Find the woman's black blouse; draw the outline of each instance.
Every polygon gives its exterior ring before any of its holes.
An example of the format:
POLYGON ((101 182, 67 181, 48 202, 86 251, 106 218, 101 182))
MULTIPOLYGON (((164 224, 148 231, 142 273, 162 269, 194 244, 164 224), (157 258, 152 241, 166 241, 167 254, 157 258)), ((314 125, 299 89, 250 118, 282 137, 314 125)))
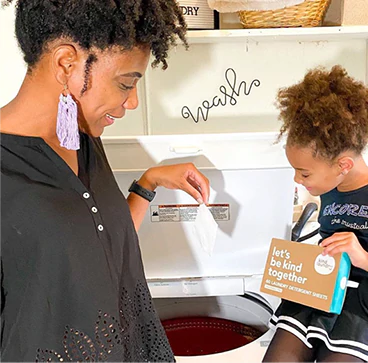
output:
POLYGON ((2 295, 1 316, 1 361, 127 361, 131 362, 162 361, 173 361, 174 357, 161 324, 158 318, 145 280, 138 240, 127 203, 116 182, 107 160, 100 140, 81 134, 81 147, 78 153, 79 173, 78 178, 63 160, 40 138, 1 134, 1 291, 2 295))

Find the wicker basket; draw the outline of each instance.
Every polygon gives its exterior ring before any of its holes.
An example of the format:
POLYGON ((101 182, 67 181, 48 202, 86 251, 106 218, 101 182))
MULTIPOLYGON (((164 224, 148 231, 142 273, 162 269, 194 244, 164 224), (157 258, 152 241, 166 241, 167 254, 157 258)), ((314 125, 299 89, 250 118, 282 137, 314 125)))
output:
POLYGON ((240 21, 244 28, 264 28, 287 27, 309 27, 320 26, 331 0, 307 0, 300 4, 288 7, 282 9, 261 11, 239 11, 239 15, 240 21))

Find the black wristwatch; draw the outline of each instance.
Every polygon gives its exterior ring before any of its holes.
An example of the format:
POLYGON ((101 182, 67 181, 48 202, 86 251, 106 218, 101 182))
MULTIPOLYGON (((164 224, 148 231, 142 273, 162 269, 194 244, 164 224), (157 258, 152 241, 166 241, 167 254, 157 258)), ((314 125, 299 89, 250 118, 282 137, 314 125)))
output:
POLYGON ((155 191, 151 191, 139 185, 136 180, 134 180, 128 190, 129 192, 133 192, 138 195, 150 202, 153 200, 156 194, 156 192, 155 191))

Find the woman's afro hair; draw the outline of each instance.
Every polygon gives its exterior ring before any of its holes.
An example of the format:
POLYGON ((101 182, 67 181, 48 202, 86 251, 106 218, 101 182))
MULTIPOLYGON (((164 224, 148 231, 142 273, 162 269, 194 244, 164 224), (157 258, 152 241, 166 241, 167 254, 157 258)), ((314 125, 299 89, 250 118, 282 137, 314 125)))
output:
MULTIPOLYGON (((175 0, 16 0, 16 35, 26 62, 30 68, 36 64, 45 50, 49 42, 59 38, 69 39, 80 45, 84 50, 89 50, 93 47, 103 50, 116 46, 121 47, 128 50, 135 46, 148 45, 154 57, 153 67, 161 63, 163 70, 167 68, 167 59, 169 47, 175 44, 178 36, 187 47, 185 36, 186 25, 181 11, 175 0)), ((9 5, 13 0, 2 1, 3 6, 9 5)))

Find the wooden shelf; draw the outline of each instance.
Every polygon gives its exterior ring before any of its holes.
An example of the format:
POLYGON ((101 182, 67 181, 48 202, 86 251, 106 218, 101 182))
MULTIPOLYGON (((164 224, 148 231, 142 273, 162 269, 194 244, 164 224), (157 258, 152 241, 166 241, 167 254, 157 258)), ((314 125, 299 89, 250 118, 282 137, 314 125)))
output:
POLYGON ((342 41, 348 39, 368 39, 368 26, 347 26, 343 27, 335 26, 329 27, 299 28, 285 28, 263 29, 240 29, 218 30, 194 30, 188 31, 188 40, 190 44, 203 43, 234 42, 261 41, 342 41))

